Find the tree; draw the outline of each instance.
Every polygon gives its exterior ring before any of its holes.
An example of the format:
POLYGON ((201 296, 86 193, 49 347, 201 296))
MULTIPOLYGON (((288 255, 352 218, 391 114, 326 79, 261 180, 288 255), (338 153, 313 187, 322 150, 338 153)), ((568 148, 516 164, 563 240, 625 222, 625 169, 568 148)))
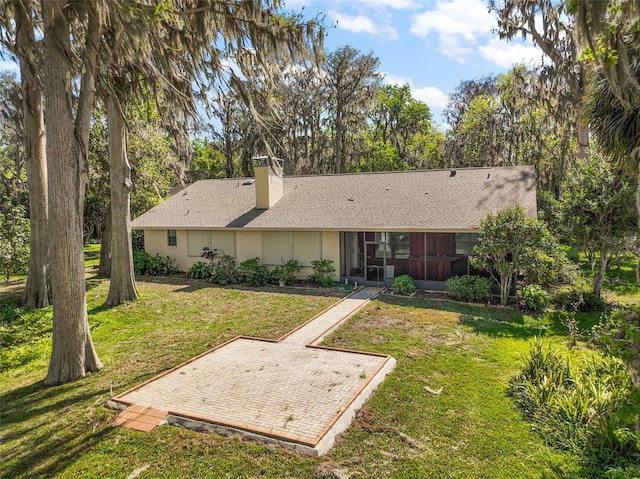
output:
POLYGON ((16 0, 9 3, 0 18, 0 36, 4 48, 19 60, 23 109, 25 157, 29 194, 30 240, 30 263, 27 281, 23 296, 23 302, 27 308, 40 308, 50 305, 52 293, 50 287, 48 273, 48 255, 49 239, 47 235, 48 211, 48 187, 47 164, 45 148, 45 136, 44 113, 41 86, 38 79, 38 72, 42 70, 41 48, 37 40, 40 18, 39 5, 31 0, 16 0))
POLYGON ((463 82, 452 96, 446 115, 453 120, 445 146, 445 155, 451 167, 474 166, 536 165, 538 191, 549 191, 558 196, 563 178, 575 155, 574 125, 575 119, 569 114, 558 114, 555 105, 539 101, 539 69, 528 68, 522 65, 515 65, 509 72, 492 79, 484 79, 476 83, 463 82))
POLYGON ((0 74, 0 179, 4 184, 4 193, 0 195, 0 203, 2 199, 14 205, 19 205, 23 203, 24 183, 24 177, 23 172, 25 160, 24 147, 24 125, 22 103, 22 97, 19 84, 14 73, 6 72, 0 74))
POLYGON ((87 372, 96 372, 102 368, 92 341, 87 317, 83 255, 83 206, 87 175, 86 157, 89 137, 89 123, 95 91, 95 71, 98 49, 97 45, 101 30, 93 4, 78 4, 79 10, 71 10, 68 5, 50 0, 42 1, 42 11, 45 35, 43 39, 44 71, 47 85, 44 89, 46 135, 48 139, 46 149, 48 168, 50 241, 53 246, 51 253, 51 286, 53 294, 53 344, 48 373, 44 381, 46 385, 57 385, 85 376, 87 372), (70 18, 73 12, 87 26, 87 35, 76 36, 76 43, 83 39, 81 52, 82 72, 77 100, 73 97, 76 75, 72 57, 66 53, 72 50, 70 18))
POLYGON ((10 275, 23 269, 28 264, 29 244, 29 222, 26 218, 22 206, 16 206, 5 213, 0 212, 0 270, 4 272, 5 282, 9 282, 10 275))
MULTIPOLYGON (((575 130, 578 147, 578 157, 586 157, 589 141, 589 133, 582 106, 582 98, 585 93, 587 66, 580 58, 572 20, 567 8, 569 1, 541 0, 502 0, 498 6, 494 0, 489 3, 498 16, 498 31, 500 38, 510 40, 515 37, 531 38, 547 57, 551 60, 552 64, 543 67, 538 80, 538 99, 550 103, 548 110, 562 116, 570 112, 575 120, 575 130)), ((596 2, 576 2, 580 3, 598 3, 596 2)))
MULTIPOLYGON (((370 141, 369 151, 374 154, 378 151, 385 151, 389 147, 396 152, 397 160, 388 169, 424 168, 441 166, 442 158, 441 146, 443 137, 432 124, 432 117, 429 107, 424 103, 414 99, 408 85, 399 86, 385 85, 380 88, 377 100, 369 114, 370 126, 367 133, 370 141)), ((375 171, 374 164, 369 164, 368 158, 363 158, 360 168, 375 171)))
MULTIPOLYGON (((85 298, 83 250, 83 207, 88 174, 87 156, 91 115, 101 67, 114 65, 110 58, 101 58, 103 52, 135 52, 129 59, 133 65, 149 65, 155 79, 171 77, 174 81, 160 83, 171 95, 165 97, 166 107, 182 106, 170 112, 176 120, 186 119, 193 111, 194 85, 202 85, 202 78, 213 81, 220 78, 222 59, 232 57, 242 72, 260 66, 269 71, 271 59, 294 58, 308 53, 309 42, 317 45, 317 22, 302 22, 296 17, 280 15, 278 1, 227 2, 219 0, 203 6, 199 1, 163 2, 85 2, 42 0, 30 12, 35 24, 41 12, 40 41, 30 45, 24 60, 33 71, 38 71, 37 59, 42 52, 41 89, 44 95, 48 172, 50 241, 53 245, 51 259, 51 282, 54 305, 52 354, 45 384, 55 385, 76 379, 101 368, 89 331, 85 298), (100 40, 106 32, 118 34, 120 42, 131 45, 129 50, 101 49, 100 40), (137 56, 153 52, 150 65, 137 56), (128 29, 130 25, 139 25, 136 30, 128 29)), ((0 37, 4 38, 17 22, 3 10, 0 25, 0 37)), ((185 122, 176 121, 173 125, 184 126, 185 122)), ((241 81, 237 76, 230 81, 241 81)))
MULTIPOLYGON (((635 203, 638 217, 637 221, 640 225, 640 92, 636 90, 630 79, 626 80, 618 79, 622 84, 615 86, 607 76, 604 68, 598 68, 592 76, 591 90, 586 102, 586 110, 591 122, 591 128, 596 141, 601 148, 618 161, 622 168, 630 175, 635 175, 637 179, 635 203), (626 89, 625 93, 619 92, 620 88, 626 89)), ((635 53, 636 57, 634 62, 628 67, 626 74, 635 78, 635 82, 640 81, 640 53, 635 53)), ((636 272, 637 281, 640 285, 640 260, 636 272)), ((640 250, 636 249, 636 254, 640 259, 640 250)), ((623 74, 619 70, 616 75, 623 74)))
POLYGON ((544 223, 532 218, 527 218, 524 210, 519 204, 507 209, 497 212, 496 215, 489 214, 479 225, 478 243, 475 247, 475 255, 471 257, 471 263, 474 267, 488 271, 500 286, 501 304, 506 305, 517 274, 525 273, 536 265, 541 254, 554 248, 554 242, 544 223))
POLYGON ((593 260, 599 259, 593 285, 593 293, 600 297, 606 271, 609 261, 614 254, 628 250, 634 236, 637 232, 637 223, 632 201, 636 187, 625 174, 614 168, 611 162, 592 151, 589 157, 578 161, 575 168, 569 172, 564 183, 559 205, 560 223, 565 232, 568 241, 586 251, 593 260))
POLYGON ((640 24, 640 4, 634 0, 601 0, 589 2, 575 1, 570 3, 569 12, 573 15, 584 58, 595 63, 609 86, 612 96, 615 96, 624 109, 632 109, 632 104, 640 94, 640 84, 637 73, 638 49, 638 35, 640 24))
POLYGON ((346 147, 348 143, 348 137, 352 137, 365 129, 366 113, 375 96, 377 88, 380 82, 380 76, 377 70, 379 66, 379 59, 370 54, 364 54, 353 48, 345 46, 328 55, 326 65, 329 90, 329 104, 330 120, 333 136, 333 163, 332 172, 337 173, 345 172, 346 147))

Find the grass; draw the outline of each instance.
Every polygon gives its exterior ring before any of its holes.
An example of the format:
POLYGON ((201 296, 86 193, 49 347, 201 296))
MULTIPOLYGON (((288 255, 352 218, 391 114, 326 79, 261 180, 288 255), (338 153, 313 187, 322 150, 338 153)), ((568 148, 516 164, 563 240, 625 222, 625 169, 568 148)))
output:
MULTIPOLYGON (((471 306, 454 303, 387 297, 372 303, 326 340, 327 345, 394 355, 398 362, 395 371, 388 377, 335 448, 325 458, 310 458, 241 440, 164 426, 146 434, 112 426, 116 413, 103 407, 112 382, 116 394, 239 334, 277 338, 336 301, 340 291, 320 290, 224 288, 180 278, 139 280, 140 300, 111 308, 103 306, 109 282, 90 276, 87 281, 87 300, 93 340, 105 366, 102 372, 56 388, 42 387, 50 349, 50 310, 27 313, 16 306, 20 283, 0 290, 0 463, 0 478, 58 477, 62 478, 127 477, 137 472, 141 478, 203 477, 350 478, 481 477, 502 478, 585 477, 577 456, 548 448, 522 417, 505 391, 509 380, 517 372, 533 338, 540 335, 572 357, 586 357, 593 353, 582 346, 569 350, 567 332, 558 313, 535 318, 509 309, 471 306)), ((587 329, 595 317, 576 315, 581 327, 587 329)))

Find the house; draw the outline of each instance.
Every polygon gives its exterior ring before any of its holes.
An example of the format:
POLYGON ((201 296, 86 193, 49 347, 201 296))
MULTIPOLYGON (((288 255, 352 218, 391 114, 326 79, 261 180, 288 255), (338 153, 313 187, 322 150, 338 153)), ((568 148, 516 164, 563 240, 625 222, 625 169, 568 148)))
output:
POLYGON ((335 280, 365 284, 391 284, 395 276, 409 274, 421 289, 443 289, 445 280, 453 276, 467 274, 470 269, 468 258, 477 239, 478 225, 487 215, 517 204, 521 204, 530 217, 536 216, 536 185, 534 168, 530 166, 473 168, 441 170, 389 172, 283 177, 280 161, 260 158, 254 162, 255 178, 200 180, 132 221, 133 228, 144 230, 146 252, 175 258, 179 269, 184 271, 200 260, 204 247, 234 256, 238 263, 257 256, 267 265, 279 265, 294 257, 304 266, 299 277, 307 277, 311 271, 311 260, 331 259, 336 269, 335 280))

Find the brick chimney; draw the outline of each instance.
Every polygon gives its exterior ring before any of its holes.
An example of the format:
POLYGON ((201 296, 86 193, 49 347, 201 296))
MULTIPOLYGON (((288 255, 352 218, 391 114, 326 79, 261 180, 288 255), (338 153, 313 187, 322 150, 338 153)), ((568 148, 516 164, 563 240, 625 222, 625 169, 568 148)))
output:
POLYGON ((267 209, 274 205, 282 198, 284 190, 282 160, 265 156, 253 158, 255 181, 256 209, 267 209))

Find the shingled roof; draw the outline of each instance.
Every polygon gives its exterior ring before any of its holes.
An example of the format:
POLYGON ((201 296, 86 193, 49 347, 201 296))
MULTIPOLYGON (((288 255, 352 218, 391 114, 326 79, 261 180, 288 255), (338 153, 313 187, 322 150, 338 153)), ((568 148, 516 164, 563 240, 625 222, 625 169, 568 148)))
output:
POLYGON ((418 171, 389 172, 307 176, 290 176, 284 178, 284 196, 272 207, 266 210, 255 209, 255 183, 250 179, 229 179, 201 180, 187 187, 176 195, 133 220, 132 227, 138 229, 223 229, 379 231, 474 231, 486 215, 520 203, 530 217, 536 215, 536 189, 534 168, 530 166, 418 171))

